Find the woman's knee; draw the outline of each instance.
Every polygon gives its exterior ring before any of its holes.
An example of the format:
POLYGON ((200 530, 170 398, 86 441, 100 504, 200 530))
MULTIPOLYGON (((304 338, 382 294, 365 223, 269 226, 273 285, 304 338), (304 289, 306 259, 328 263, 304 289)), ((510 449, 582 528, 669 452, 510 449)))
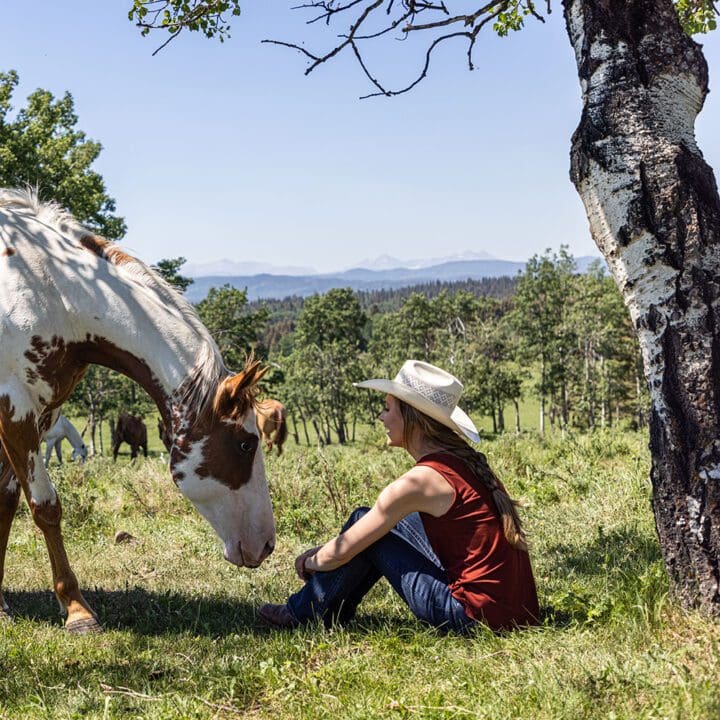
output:
POLYGON ((343 529, 347 529, 354 524, 370 510, 370 507, 362 506, 355 509, 350 515, 343 529))

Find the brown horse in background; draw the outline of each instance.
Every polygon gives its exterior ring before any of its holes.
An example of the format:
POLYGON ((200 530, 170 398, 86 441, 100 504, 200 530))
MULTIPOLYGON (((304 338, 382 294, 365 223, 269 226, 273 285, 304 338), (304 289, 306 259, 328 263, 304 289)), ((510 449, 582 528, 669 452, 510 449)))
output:
POLYGON ((276 400, 272 399, 266 399, 257 403, 256 408, 256 415, 258 428, 266 445, 266 450, 269 454, 275 445, 278 451, 279 456, 282 452, 282 447, 287 437, 286 409, 283 404, 276 400))
POLYGON ((116 461, 120 445, 124 442, 130 445, 131 451, 131 458, 136 459, 138 452, 138 448, 142 448, 145 457, 148 457, 147 444, 147 429, 145 424, 141 418, 124 413, 119 416, 113 439, 113 460, 116 461))

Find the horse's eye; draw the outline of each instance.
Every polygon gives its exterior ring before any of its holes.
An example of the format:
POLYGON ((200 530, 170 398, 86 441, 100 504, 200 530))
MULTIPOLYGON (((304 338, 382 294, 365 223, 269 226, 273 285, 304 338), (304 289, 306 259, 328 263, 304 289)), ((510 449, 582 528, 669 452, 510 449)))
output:
POLYGON ((249 452, 253 450, 253 446, 250 442, 244 441, 239 444, 239 446, 240 450, 244 452, 249 452))

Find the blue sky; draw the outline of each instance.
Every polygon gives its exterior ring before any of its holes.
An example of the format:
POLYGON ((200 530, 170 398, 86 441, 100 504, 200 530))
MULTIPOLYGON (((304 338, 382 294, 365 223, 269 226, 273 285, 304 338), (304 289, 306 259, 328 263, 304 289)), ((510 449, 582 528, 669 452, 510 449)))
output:
MULTIPOLYGON (((283 0, 247 0, 225 44, 186 34, 152 58, 161 36, 142 38, 127 18, 130 0, 3 0, 3 22, 0 28, 0 70, 17 69, 22 81, 14 100, 17 107, 35 87, 74 95, 80 128, 105 147, 96 165, 129 228, 123 245, 148 262, 181 255, 198 264, 223 258, 334 270, 386 253, 401 258, 438 257, 471 250, 518 261, 565 242, 576 256, 597 254, 580 201, 568 177, 570 138, 580 116, 580 91, 559 2, 545 26, 531 20, 524 31, 501 40, 488 31, 477 45, 475 72, 468 72, 463 44, 448 44, 438 55, 427 79, 411 93, 395 98, 357 99, 370 89, 349 55, 304 76, 305 60, 295 51, 260 43, 261 39, 306 40, 311 48, 329 48, 334 31, 303 24, 307 17, 283 0)), ((711 92, 696 126, 700 146, 711 165, 720 166, 720 34, 702 38, 710 67, 711 92)), ((410 44, 392 41, 369 56, 373 71, 398 83, 411 78, 422 56, 410 44)))

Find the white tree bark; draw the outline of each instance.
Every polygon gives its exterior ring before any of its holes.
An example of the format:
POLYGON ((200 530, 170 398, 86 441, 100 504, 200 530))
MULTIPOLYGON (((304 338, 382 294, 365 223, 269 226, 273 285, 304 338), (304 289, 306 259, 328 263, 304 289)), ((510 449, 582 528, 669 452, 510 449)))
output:
POLYGON ((720 484, 720 205, 715 178, 697 146, 693 126, 708 91, 707 67, 699 46, 682 32, 671 0, 564 0, 567 30, 576 55, 584 104, 581 122, 573 138, 571 175, 585 206, 593 237, 606 259, 628 307, 639 338, 651 399, 651 434, 653 506, 663 555, 677 596, 685 606, 701 606, 719 614, 720 484))

